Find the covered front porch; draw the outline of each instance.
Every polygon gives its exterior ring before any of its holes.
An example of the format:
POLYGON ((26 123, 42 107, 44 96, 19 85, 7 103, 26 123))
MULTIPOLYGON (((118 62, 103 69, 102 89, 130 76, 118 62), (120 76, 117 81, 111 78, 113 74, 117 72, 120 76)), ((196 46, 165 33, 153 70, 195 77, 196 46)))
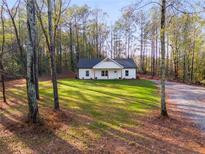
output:
POLYGON ((93 69, 94 73, 94 79, 122 79, 122 69, 93 69))

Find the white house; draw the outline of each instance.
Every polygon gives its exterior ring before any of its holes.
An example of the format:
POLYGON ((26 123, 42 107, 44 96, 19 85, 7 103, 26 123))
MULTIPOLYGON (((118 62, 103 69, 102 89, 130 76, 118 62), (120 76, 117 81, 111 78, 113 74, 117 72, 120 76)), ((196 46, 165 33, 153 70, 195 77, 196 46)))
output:
POLYGON ((106 58, 104 59, 80 59, 77 66, 78 68, 78 78, 81 79, 136 79, 136 71, 137 67, 133 59, 116 59, 106 58))

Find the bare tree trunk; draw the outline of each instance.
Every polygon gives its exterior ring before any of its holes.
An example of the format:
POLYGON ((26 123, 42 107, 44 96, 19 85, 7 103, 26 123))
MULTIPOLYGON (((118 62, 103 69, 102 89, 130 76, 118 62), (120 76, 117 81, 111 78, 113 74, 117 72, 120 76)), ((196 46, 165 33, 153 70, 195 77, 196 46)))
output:
MULTIPOLYGON (((151 47, 152 45, 151 54, 151 67, 152 79, 155 75, 155 47, 154 36, 152 39, 151 47)), ((153 35, 154 35, 154 34, 153 33, 153 35)))
POLYGON ((166 108, 166 104, 165 87, 165 77, 166 73, 165 64, 165 30, 166 16, 165 18, 166 14, 166 0, 162 0, 161 15, 161 30, 160 34, 161 44, 161 116, 168 116, 167 110, 166 108))
MULTIPOLYGON (((38 76, 39 72, 38 67, 39 69, 38 64, 38 59, 37 44, 37 36, 36 27, 33 28, 35 28, 35 34, 33 34, 35 38, 33 41, 33 46, 34 58, 33 63, 34 61, 34 79, 35 83, 36 97, 38 100, 40 99, 39 94, 39 85, 38 76)), ((36 26, 36 24, 34 25, 36 26)), ((35 3, 34 4, 35 6, 35 3)), ((35 19, 36 21, 36 18, 35 19)))
POLYGON ((27 85, 28 93, 27 91, 28 97, 28 103, 29 107, 28 120, 33 123, 39 122, 38 121, 39 115, 38 108, 38 104, 36 99, 35 80, 35 73, 34 68, 35 70, 34 61, 34 57, 35 51, 33 50, 36 50, 34 40, 36 40, 36 31, 35 27, 36 23, 35 16, 35 8, 34 1, 36 0, 27 0, 27 18, 28 36, 29 36, 27 44, 27 85))
POLYGON ((62 30, 60 25, 59 34, 59 56, 60 66, 59 69, 60 67, 59 72, 62 73, 62 30))
POLYGON ((194 35, 194 40, 193 45, 192 54, 191 67, 191 82, 193 82, 194 74, 194 67, 195 53, 195 32, 194 35))
POLYGON ((128 60, 130 57, 130 34, 128 34, 128 60))
POLYGON ((53 8, 52 0, 48 0, 47 3, 48 1, 48 26, 49 30, 50 44, 49 49, 50 53, 51 69, 52 82, 53 86, 54 103, 54 108, 55 110, 59 110, 60 109, 59 105, 58 90, 57 84, 56 71, 55 54, 55 48, 53 28, 52 14, 53 8))
POLYGON ((73 52, 73 36, 72 29, 72 25, 71 21, 69 25, 70 35, 70 43, 69 41, 70 47, 70 58, 71 70, 74 71, 74 62, 73 57, 74 59, 73 55, 74 57, 73 52))
POLYGON ((174 69, 174 73, 175 79, 178 79, 178 71, 177 68, 178 70, 177 65, 177 54, 176 56, 177 52, 176 54, 177 51, 175 51, 174 50, 173 55, 174 69))
POLYGON ((83 56, 84 58, 87 57, 87 47, 86 34, 86 19, 83 19, 83 26, 82 31, 83 29, 83 35, 82 33, 83 37, 82 41, 83 45, 83 56))
MULTIPOLYGON (((183 82, 185 82, 186 78, 186 56, 184 52, 183 61, 183 82)), ((186 52, 186 51, 185 50, 185 52, 186 52)))
POLYGON ((141 28, 140 41, 140 65, 142 73, 144 73, 143 59, 143 29, 141 24, 141 28))
MULTIPOLYGON (((156 49, 155 53, 156 51, 155 56, 155 76, 158 70, 158 30, 156 26, 156 35, 155 33, 156 37, 155 40, 156 38, 155 42, 156 44, 155 45, 156 49)), ((158 74, 157 73, 157 75, 158 75, 158 74)))
POLYGON ((169 39, 167 34, 167 46, 166 55, 167 53, 166 58, 166 75, 168 78, 169 74, 169 39))
POLYGON ((95 25, 96 33, 95 31, 96 34, 95 39, 96 43, 95 41, 96 45, 96 49, 97 57, 98 59, 100 55, 99 54, 99 47, 98 40, 99 42, 98 29, 98 13, 97 11, 96 17, 96 21, 95 25))
POLYGON ((1 77, 2 87, 2 91, 3 101, 6 102, 6 95, 5 84, 4 73, 3 58, 4 51, 5 39, 5 27, 3 13, 3 9, 4 9, 2 5, 1 8, 1 13, 0 11, 1 16, 1 20, 2 34, 2 44, 1 48, 0 61, 0 69, 2 72, 1 77))
POLYGON ((113 57, 113 29, 111 25, 111 29, 110 32, 111 30, 110 36, 111 34, 110 40, 111 38, 110 42, 111 48, 110 46, 111 50, 111 54, 110 52, 111 56, 111 60, 113 57))
MULTIPOLYGON (((79 42, 78 29, 77 21, 75 21, 75 25, 76 39, 76 45, 77 43, 76 48, 76 65, 78 63, 80 56, 80 51, 79 42)), ((77 20, 76 18, 75 20, 77 20)))
POLYGON ((3 64, 2 61, 3 58, 1 56, 0 61, 0 70, 2 71, 1 76, 2 88, 2 92, 3 100, 6 104, 7 101, 6 100, 6 94, 5 83, 4 70, 3 64))
POLYGON ((143 36, 143 45, 142 58, 142 62, 143 74, 147 73, 146 72, 146 66, 145 68, 146 60, 145 62, 146 58, 145 56, 146 48, 146 42, 144 34, 143 36))

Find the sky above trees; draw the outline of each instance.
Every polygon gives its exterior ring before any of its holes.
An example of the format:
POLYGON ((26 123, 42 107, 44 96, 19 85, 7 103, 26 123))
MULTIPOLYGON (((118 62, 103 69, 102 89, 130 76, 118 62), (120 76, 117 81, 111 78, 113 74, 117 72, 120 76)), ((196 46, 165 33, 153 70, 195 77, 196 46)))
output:
MULTIPOLYGON (((109 21, 113 23, 120 17, 121 13, 121 9, 127 5, 128 5, 135 2, 135 0, 71 0, 71 2, 70 6, 75 5, 82 5, 86 4, 90 7, 94 8, 101 9, 105 12, 108 13, 108 21, 109 21)), ((15 0, 7 0, 10 5, 13 5, 15 2, 15 0)))
POLYGON ((129 5, 131 3, 135 2, 135 0, 71 0, 71 5, 75 4, 80 5, 86 4, 91 7, 94 8, 102 9, 103 10, 108 13, 108 17, 111 22, 114 22, 120 17, 121 13, 121 9, 127 5, 129 5))

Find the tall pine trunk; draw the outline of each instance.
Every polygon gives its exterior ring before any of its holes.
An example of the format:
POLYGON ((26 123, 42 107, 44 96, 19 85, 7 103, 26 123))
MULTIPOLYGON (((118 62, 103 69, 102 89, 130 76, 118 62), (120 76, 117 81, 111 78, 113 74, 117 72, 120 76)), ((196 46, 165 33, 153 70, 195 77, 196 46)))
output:
POLYGON ((158 29, 156 25, 155 37, 156 35, 155 40, 155 49, 156 47, 155 52, 155 68, 154 71, 155 69, 154 73, 155 71, 154 75, 157 75, 155 74, 159 75, 157 74, 158 68, 158 29))
POLYGON ((161 13, 161 30, 160 34, 161 44, 161 114, 162 116, 166 116, 168 115, 167 113, 166 104, 165 87, 165 78, 166 74, 165 65, 165 26, 166 20, 165 22, 166 16, 165 18, 166 12, 166 0, 162 0, 161 13))
POLYGON ((37 44, 37 35, 36 28, 35 26, 35 31, 36 35, 35 33, 35 39, 33 41, 33 46, 34 50, 33 48, 34 54, 34 62, 33 60, 34 64, 34 78, 35 84, 36 98, 39 100, 40 99, 39 94, 39 82, 38 78, 39 74, 38 59, 37 44))
POLYGON ((140 65, 142 73, 144 73, 144 69, 143 60, 143 28, 141 24, 140 31, 141 29, 140 40, 140 65))
POLYGON ((166 56, 166 75, 168 78, 169 74, 169 38, 167 33, 167 43, 166 56))
POLYGON ((74 59, 73 46, 73 35, 72 28, 72 24, 70 21, 69 26, 70 40, 69 45, 70 43, 69 47, 70 45, 70 58, 71 70, 74 71, 75 70, 74 66, 75 68, 74 63, 74 59))
POLYGON ((1 8, 1 20, 2 34, 2 45, 1 49, 0 62, 0 70, 2 71, 1 76, 2 87, 2 91, 3 101, 6 102, 6 97, 5 82, 4 70, 3 61, 4 48, 5 42, 5 27, 3 13, 3 5, 1 8))
POLYGON ((194 67, 195 53, 195 33, 194 35, 194 39, 192 53, 191 66, 191 75, 190 79, 193 84, 194 74, 194 67))
POLYGON ((76 20, 78 19, 75 19, 75 28, 76 42, 76 63, 74 64, 77 64, 79 60, 80 56, 80 50, 79 40, 79 36, 78 32, 79 34, 77 22, 76 20))
POLYGON ((152 79, 155 75, 155 46, 154 33, 153 36, 151 44, 151 69, 152 79))
POLYGON ((53 28, 53 24, 52 15, 53 8, 52 4, 53 6, 52 0, 48 0, 47 3, 48 1, 48 20, 49 36, 50 43, 49 50, 50 54, 51 70, 52 81, 53 87, 54 103, 54 108, 55 110, 59 110, 60 109, 59 104, 58 91, 57 82, 56 71, 55 54, 55 48, 53 28))
POLYGON ((61 67, 63 66, 62 63, 62 59, 63 61, 62 56, 62 30, 60 25, 59 30, 59 66, 60 64, 59 68, 59 72, 62 73, 63 68, 61 67))
POLYGON ((6 100, 6 95, 5 82, 4 69, 2 60, 3 60, 2 56, 0 59, 0 70, 2 71, 1 76, 2 88, 2 92, 3 100, 6 104, 7 101, 6 100))
POLYGON ((96 21, 95 26, 95 32, 96 30, 95 34, 96 32, 95 37, 95 41, 96 49, 97 57, 98 59, 100 55, 99 52, 99 43, 98 45, 99 41, 98 30, 98 12, 96 15, 96 19, 95 23, 96 21))
POLYGON ((27 0, 27 21, 28 33, 27 50, 27 88, 29 111, 28 116, 28 120, 31 122, 35 123, 37 122, 39 117, 38 108, 38 104, 36 99, 35 80, 35 71, 34 55, 36 51, 35 44, 36 36, 36 32, 35 25, 36 27, 35 12, 35 0, 27 0))

